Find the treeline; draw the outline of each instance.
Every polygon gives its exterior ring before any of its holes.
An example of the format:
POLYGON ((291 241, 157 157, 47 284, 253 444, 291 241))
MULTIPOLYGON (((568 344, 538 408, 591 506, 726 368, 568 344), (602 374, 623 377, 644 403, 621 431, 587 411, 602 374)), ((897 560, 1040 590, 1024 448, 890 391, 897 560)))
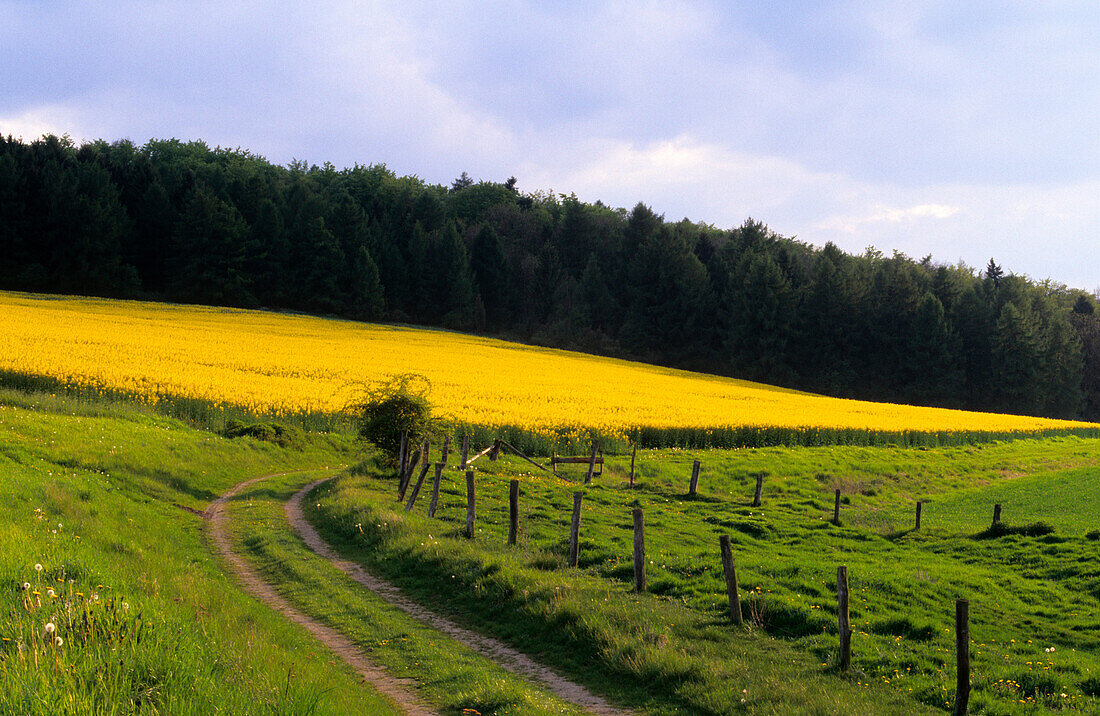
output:
POLYGON ((629 211, 580 202, 573 196, 518 192, 515 182, 474 182, 464 174, 448 188, 397 175, 383 166, 276 166, 249 152, 170 140, 82 144, 49 135, 32 143, 0 137, 0 288, 280 309, 453 328, 746 378, 839 396, 1062 417, 1100 417, 1100 322, 1092 295, 1004 272, 992 259, 984 271, 876 252, 850 256, 829 243, 821 250, 778 235, 753 219, 730 231, 688 221, 668 222, 640 203, 629 211))

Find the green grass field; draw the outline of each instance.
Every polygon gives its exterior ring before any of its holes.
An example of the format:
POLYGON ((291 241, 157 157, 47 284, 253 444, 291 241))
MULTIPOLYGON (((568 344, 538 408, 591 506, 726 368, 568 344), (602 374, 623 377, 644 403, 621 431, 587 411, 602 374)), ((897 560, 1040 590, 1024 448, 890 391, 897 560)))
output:
POLYGON ((720 452, 642 451, 638 487, 629 489, 621 457, 597 483, 585 489, 538 472, 516 459, 477 463, 479 531, 472 544, 460 535, 465 523, 465 483, 459 472, 450 470, 437 520, 424 518, 425 503, 408 515, 394 503, 392 480, 373 470, 319 493, 314 515, 332 540, 407 587, 589 679, 628 702, 657 712, 728 713, 742 708, 730 685, 745 688, 747 710, 761 712, 911 713, 924 706, 948 710, 954 699, 954 603, 957 596, 970 599, 973 683, 971 713, 1002 714, 1071 709, 1091 712, 1100 708, 1099 678, 1100 542, 1085 535, 1100 526, 1089 492, 1095 488, 1100 441, 1064 438, 947 449, 805 448, 720 452), (852 675, 836 676, 836 566, 849 567, 855 637, 852 675), (741 633, 728 624, 717 537, 724 533, 732 537, 749 628, 741 633), (635 505, 645 509, 650 597, 632 597, 632 510, 635 505), (1003 502, 1009 528, 1043 520, 1055 528, 1049 535, 983 538, 995 501, 1003 502), (584 490, 579 570, 564 567, 573 490, 584 490), (516 548, 505 548, 508 479, 521 479, 521 537, 516 548), (847 691, 851 686, 904 699, 901 706, 856 701, 847 691), (754 472, 768 470, 763 508, 750 507, 754 472), (699 496, 691 500, 686 494, 693 459, 705 461, 699 496), (830 524, 835 488, 844 490, 841 527, 830 524), (913 502, 926 499, 921 531, 912 532, 913 502))
POLYGON ((347 458, 348 440, 326 439, 298 452, 250 441, 232 441, 132 408, 0 391, 0 714, 291 714, 394 713, 386 702, 360 685, 352 672, 329 664, 329 656, 307 634, 243 594, 225 574, 205 542, 199 510, 228 487, 252 475, 286 471, 347 458))
POLYGON ((342 434, 310 434, 297 448, 217 436, 138 407, 0 390, 0 669, 0 713, 390 713, 390 707, 301 630, 242 593, 212 553, 197 512, 235 483, 261 474, 293 473, 258 484, 231 503, 236 547, 299 608, 342 631, 443 713, 521 714, 572 713, 572 708, 384 605, 303 547, 282 517, 281 504, 322 467, 358 463, 307 501, 308 516, 336 547, 415 594, 423 603, 531 652, 572 678, 640 714, 811 713, 906 714, 949 710, 954 694, 954 599, 970 598, 973 686, 971 713, 1006 714, 1100 710, 1100 521, 1096 499, 1100 440, 1066 437, 946 448, 830 447, 714 451, 640 450, 637 487, 627 485, 628 456, 609 456, 606 474, 584 488, 580 469, 553 478, 512 457, 477 463, 478 533, 465 539, 465 484, 460 471, 447 470, 438 518, 426 518, 428 489, 410 514, 396 502, 393 476, 342 434), (834 578, 841 563, 849 568, 854 628, 852 672, 838 673, 834 578), (732 536, 747 626, 738 630, 728 620, 718 552, 718 535, 732 536), (631 592, 633 507, 645 509, 649 592, 631 592), (578 570, 564 563, 573 491, 585 492, 578 570), (505 546, 508 480, 521 479, 519 545, 505 546), (994 503, 1002 503, 1007 535, 987 535, 994 503), (685 494, 694 458, 704 462, 698 497, 685 494), (757 472, 766 472, 763 507, 749 506, 757 472), (840 526, 830 524, 836 488, 844 494, 840 526), (912 531, 915 501, 924 500, 922 528, 912 531))

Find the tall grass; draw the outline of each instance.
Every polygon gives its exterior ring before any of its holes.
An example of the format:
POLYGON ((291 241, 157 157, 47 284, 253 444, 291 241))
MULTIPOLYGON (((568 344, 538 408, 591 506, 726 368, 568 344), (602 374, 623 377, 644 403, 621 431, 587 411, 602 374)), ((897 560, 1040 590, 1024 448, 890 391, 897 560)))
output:
POLYGON ((348 455, 327 438, 294 451, 248 440, 227 440, 154 413, 119 404, 94 403, 63 396, 30 395, 0 389, 0 651, 0 714, 211 714, 340 714, 351 708, 363 713, 392 713, 385 702, 340 668, 330 667, 327 654, 304 632, 246 596, 225 574, 205 542, 200 512, 212 498, 247 476, 341 462, 348 455))
MULTIPOLYGON (((853 682, 897 693, 912 711, 951 708, 954 684, 953 604, 959 595, 971 598, 973 713, 1028 714, 1046 710, 1098 711, 1100 569, 1095 561, 1100 524, 1090 499, 1100 448, 1096 439, 1062 438, 915 450, 898 448, 770 448, 734 452, 656 451, 639 452, 637 485, 632 490, 624 481, 627 458, 610 458, 602 478, 582 488, 578 472, 552 478, 507 455, 495 463, 477 463, 477 536, 465 540, 465 484, 456 472, 447 472, 437 520, 393 508, 393 483, 378 471, 318 493, 312 515, 331 540, 426 598, 444 601, 473 620, 581 673, 595 668, 638 700, 663 698, 701 713, 736 712, 740 702, 708 696, 735 682, 766 659, 816 658, 816 670, 799 661, 806 673, 773 678, 806 682, 825 691, 836 661, 835 573, 840 563, 849 567, 854 634, 853 682), (741 584, 743 615, 761 641, 743 640, 726 620, 725 585, 717 552, 719 534, 731 535, 741 584), (628 597, 633 573, 630 511, 644 508, 651 597, 628 597), (579 571, 565 567, 572 492, 584 490, 579 571), (508 481, 521 480, 520 546, 506 548, 508 481), (986 530, 994 496, 1012 507, 1010 524, 995 535, 986 530), (753 474, 767 472, 763 507, 751 507, 753 474), (699 496, 686 495, 693 459, 704 460, 699 496), (841 525, 831 525, 833 489, 843 489, 841 525), (918 498, 927 501, 920 532, 912 531, 913 505, 918 498), (711 657, 733 664, 736 674, 712 675, 711 657), (721 645, 722 657, 709 656, 700 642, 721 645)), ((825 704, 791 707, 753 702, 748 710, 836 710, 825 704)))
POLYGON ((352 418, 345 413, 301 410, 293 411, 256 411, 228 402, 218 402, 160 391, 150 394, 88 383, 69 383, 52 376, 29 374, 0 370, 0 387, 24 392, 67 396, 96 403, 116 403, 146 407, 158 414, 183 421, 197 428, 222 432, 230 421, 255 422, 275 421, 294 425, 310 432, 351 432, 352 418))

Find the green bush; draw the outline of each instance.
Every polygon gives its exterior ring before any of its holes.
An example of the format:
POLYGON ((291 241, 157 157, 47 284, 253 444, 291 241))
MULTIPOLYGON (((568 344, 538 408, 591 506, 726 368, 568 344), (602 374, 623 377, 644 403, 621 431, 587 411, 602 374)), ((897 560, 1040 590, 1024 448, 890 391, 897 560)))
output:
POLYGON ((275 423, 248 423, 235 419, 231 419, 226 422, 224 433, 228 438, 248 437, 277 444, 283 447, 290 447, 301 449, 304 443, 304 432, 298 427, 275 423))
POLYGON ((414 445, 432 432, 435 424, 431 416, 431 407, 427 397, 431 384, 425 377, 414 374, 403 374, 368 386, 361 401, 353 407, 356 418, 358 436, 380 449, 391 462, 396 463, 399 455, 402 435, 407 433, 409 445, 414 445))
POLYGON ((1047 536, 1054 532, 1054 527, 1043 521, 1039 521, 1030 524, 1011 526, 1001 522, 995 523, 975 537, 979 539, 993 539, 1005 536, 1014 535, 1033 537, 1047 536))

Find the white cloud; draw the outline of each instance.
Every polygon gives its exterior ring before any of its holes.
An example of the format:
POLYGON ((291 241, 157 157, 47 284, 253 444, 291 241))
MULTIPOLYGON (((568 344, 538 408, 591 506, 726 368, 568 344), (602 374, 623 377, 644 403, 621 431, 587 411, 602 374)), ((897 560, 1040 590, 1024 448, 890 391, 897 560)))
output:
POLYGON ((828 216, 814 225, 814 230, 840 231, 853 234, 868 224, 887 224, 910 223, 925 219, 947 219, 959 213, 959 207, 942 204, 927 203, 914 205, 905 208, 882 206, 875 206, 870 213, 857 216, 828 216))
POLYGON ((641 144, 611 139, 591 140, 565 151, 543 148, 539 155, 544 164, 528 163, 521 178, 522 185, 576 192, 583 199, 628 208, 640 200, 673 221, 685 216, 726 228, 736 226, 750 216, 765 221, 776 231, 821 246, 830 240, 849 252, 859 253, 869 245, 918 257, 931 253, 938 262, 983 266, 992 255, 1008 270, 1089 289, 1098 281, 1089 263, 1080 260, 1094 251, 1092 237, 1100 236, 1100 179, 1053 186, 1009 184, 934 184, 909 186, 861 181, 839 173, 817 172, 787 158, 740 152, 684 134, 671 139, 641 144))
POLYGON ((1086 261, 1100 232, 1097 58, 1095 31, 1100 14, 1092 2, 1037 10, 1022 2, 996 11, 934 2, 872 7, 850 2, 741 8, 717 2, 624 2, 549 4, 495 0, 446 4, 392 0, 323 2, 306 7, 281 2, 99 5, 0 2, 0 45, 11 49, 8 81, 0 89, 0 131, 33 139, 46 132, 95 139, 173 137, 247 148, 281 164, 295 158, 338 164, 385 162, 395 171, 446 184, 462 171, 497 181, 515 173, 523 190, 551 188, 626 208, 641 200, 673 221, 683 216, 730 228, 752 215, 780 233, 858 251, 867 245, 983 265, 992 254, 1009 269, 1089 285, 1100 281, 1086 261))
POLYGON ((752 155, 683 134, 672 139, 641 144, 612 139, 592 140, 575 147, 566 155, 557 154, 546 157, 553 161, 542 167, 528 167, 535 185, 562 187, 584 198, 627 207, 641 200, 677 220, 684 213, 693 219, 728 226, 739 224, 749 214, 764 215, 805 196, 811 187, 840 186, 840 177, 811 171, 799 164, 781 157, 752 155))
POLYGON ((77 143, 86 141, 90 138, 81 128, 83 123, 80 113, 62 105, 45 105, 27 109, 17 113, 0 117, 0 135, 6 136, 11 135, 26 142, 34 141, 47 134, 61 136, 67 134, 77 143))

